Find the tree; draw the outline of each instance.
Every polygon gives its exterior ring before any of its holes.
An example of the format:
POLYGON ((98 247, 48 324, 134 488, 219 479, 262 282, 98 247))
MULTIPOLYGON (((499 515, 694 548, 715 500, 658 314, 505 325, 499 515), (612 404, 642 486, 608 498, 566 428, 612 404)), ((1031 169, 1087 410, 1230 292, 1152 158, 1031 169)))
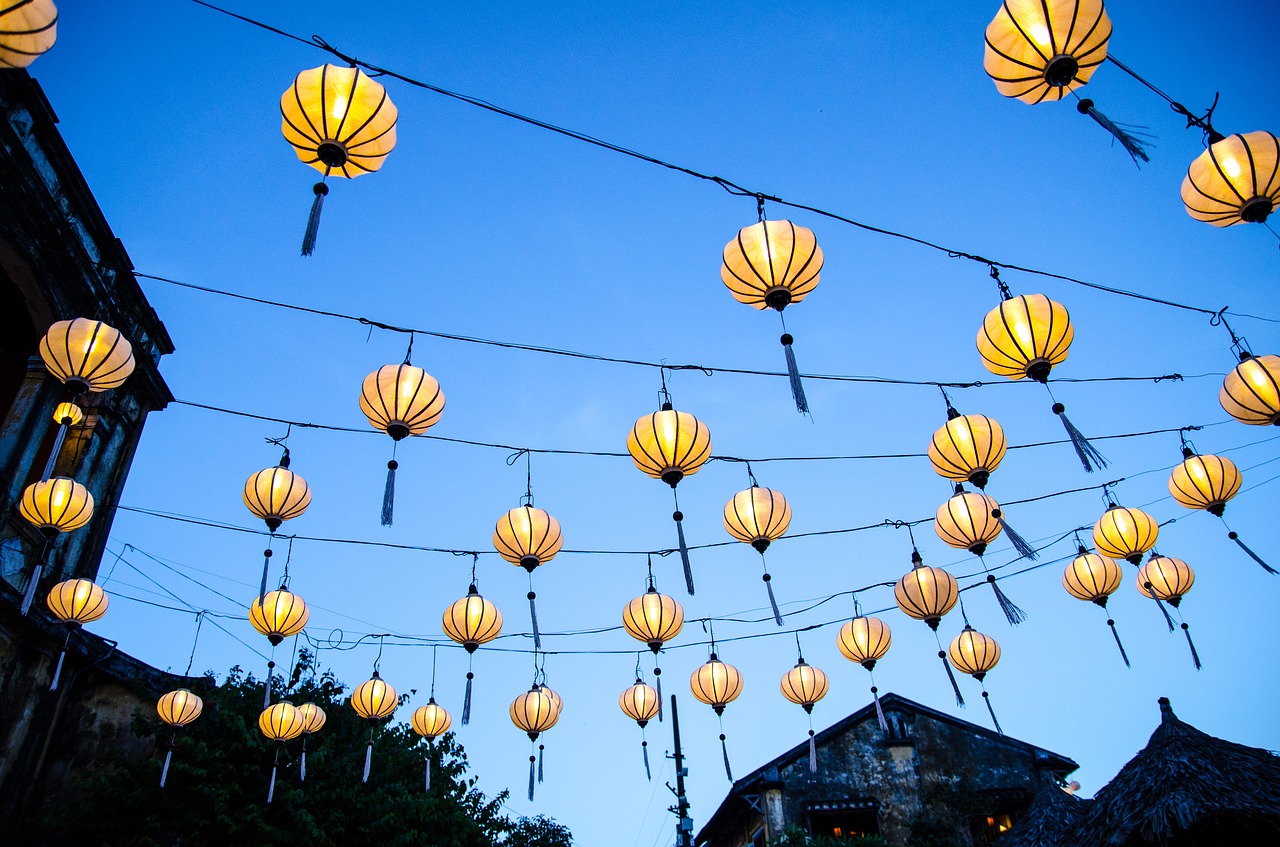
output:
POLYGON ((327 713, 327 723, 306 741, 306 781, 299 781, 302 738, 282 744, 267 741, 256 722, 263 707, 264 685, 235 666, 220 686, 212 678, 196 692, 205 700, 200 719, 175 734, 152 713, 134 716, 134 732, 156 740, 157 755, 136 762, 118 758, 84 775, 77 784, 82 796, 58 808, 44 810, 27 826, 30 843, 124 845, 143 847, 250 844, 256 847, 355 847, 366 844, 381 847, 490 847, 527 822, 512 823, 500 811, 507 792, 490 799, 474 788, 476 779, 466 777, 467 757, 451 732, 429 744, 403 724, 370 724, 357 716, 343 698, 344 686, 329 673, 313 674, 313 657, 303 651, 290 679, 275 678, 272 701, 315 702, 327 713), (166 788, 159 788, 162 753, 175 738, 166 788), (366 745, 373 738, 372 770, 368 783, 361 783, 366 745), (273 802, 266 803, 273 760, 279 762, 273 802), (432 769, 430 791, 423 790, 427 758, 432 769))
POLYGON ((572 847, 572 836, 568 828, 559 824, 552 818, 540 815, 530 818, 522 818, 515 823, 507 837, 502 843, 503 847, 572 847))

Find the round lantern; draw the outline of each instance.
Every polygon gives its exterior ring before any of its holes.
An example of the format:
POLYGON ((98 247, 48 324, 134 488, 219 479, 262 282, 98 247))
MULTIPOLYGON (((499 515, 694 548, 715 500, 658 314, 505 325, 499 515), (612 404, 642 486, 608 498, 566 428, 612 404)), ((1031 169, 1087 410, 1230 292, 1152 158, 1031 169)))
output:
POLYGON ((995 420, 984 415, 961 415, 949 408, 949 421, 934 433, 927 452, 934 471, 945 478, 962 482, 969 482, 981 489, 987 484, 991 472, 999 466, 1006 453, 1007 443, 1002 428, 995 420))
POLYGON ((119 331, 99 321, 83 318, 54 322, 39 344, 40 355, 50 373, 65 384, 74 396, 90 391, 103 391, 120 386, 133 371, 135 365, 131 345, 119 331))
POLYGON ((77 426, 84 421, 84 412, 77 404, 70 402, 64 402, 57 405, 52 416, 53 420, 61 425, 66 427, 77 426))
POLYGON ((447 732, 451 725, 451 717, 448 711, 438 705, 432 696, 426 705, 418 707, 414 712, 411 719, 411 724, 414 731, 421 736, 429 740, 435 739, 447 732))
POLYGON ((358 686, 351 695, 351 706, 359 716, 371 721, 376 721, 390 716, 398 704, 396 690, 381 679, 378 672, 374 671, 370 679, 358 686))
POLYGON ((1193 586, 1195 578, 1194 570, 1184 561, 1176 558, 1153 555, 1139 570, 1136 582, 1139 591, 1146 596, 1163 601, 1176 608, 1180 605, 1182 598, 1193 586))
POLYGON ((998 733, 1004 734, 996 717, 984 684, 985 675, 998 663, 1001 652, 998 643, 992 638, 974 629, 966 622, 964 629, 950 644, 948 652, 950 663, 963 672, 970 675, 982 685, 982 696, 998 733))
POLYGON ((1125 559, 1136 565, 1141 564, 1142 555, 1155 545, 1160 527, 1148 513, 1136 508, 1127 508, 1111 504, 1095 524, 1093 531, 1094 544, 1100 553, 1113 558, 1125 559))
MULTIPOLYGON (((302 162, 320 171, 326 179, 331 175, 353 178, 379 169, 396 143, 397 110, 383 86, 355 67, 345 68, 326 64, 320 67, 303 71, 281 97, 282 133, 302 162)), ((314 186, 315 199, 302 250, 303 255, 310 255, 313 250, 320 212, 328 189, 323 179, 314 186)))
POLYGON ((395 478, 398 462, 395 456, 398 443, 411 435, 421 435, 440 420, 445 406, 445 398, 437 380, 424 370, 410 364, 407 360, 401 365, 384 365, 364 378, 359 405, 372 427, 385 432, 393 439, 392 457, 388 460, 381 519, 382 526, 390 526, 393 522, 395 478))
POLYGON ((25 68, 54 45, 56 40, 58 13, 53 0, 19 0, 8 3, 0 13, 0 68, 25 68))
POLYGON ((277 645, 285 639, 301 632, 305 627, 309 619, 309 610, 304 600, 282 585, 278 590, 269 592, 263 597, 254 599, 249 610, 249 619, 252 625, 257 631, 266 636, 273 646, 277 645))
POLYGON ((1042 383, 1047 381, 1051 369, 1066 359, 1075 333, 1065 307, 1042 294, 1013 296, 987 314, 977 337, 977 347, 986 368, 993 373, 1015 380, 1029 378, 1042 383))
MULTIPOLYGON (((560 708, 547 690, 535 683, 528 692, 523 693, 512 701, 509 708, 510 717, 514 725, 528 735, 532 744, 536 743, 541 733, 555 726, 560 714, 560 708)), ((531 801, 534 795, 535 765, 538 760, 531 750, 529 758, 530 766, 528 796, 531 801)))
POLYGON ((502 558, 531 572, 539 566, 553 559, 562 548, 563 540, 559 521, 544 510, 527 504, 509 511, 497 521, 493 538, 493 545, 502 558))
MULTIPOLYGON (((1075 598, 1093 603, 1106 610, 1109 596, 1121 586, 1123 574, 1121 566, 1109 557, 1089 552, 1082 545, 1078 547, 1078 554, 1066 568, 1063 575, 1063 587, 1075 598)), ((1107 622, 1126 667, 1130 667, 1130 661, 1116 629, 1114 619, 1108 616, 1107 622)))
POLYGON ((942 617, 954 607, 958 598, 958 585, 954 577, 943 569, 924 565, 918 552, 913 551, 913 569, 898 580, 894 589, 895 600, 900 610, 912 618, 926 622, 932 630, 936 631, 942 617))
POLYGON ((646 593, 629 601, 622 611, 622 622, 627 633, 637 640, 646 643, 656 655, 664 644, 677 636, 683 627, 684 615, 681 604, 672 597, 659 593, 651 583, 646 593))
POLYGON ((690 684, 693 695, 701 702, 711 706, 717 715, 722 715, 726 705, 736 699, 741 694, 743 682, 740 672, 733 666, 719 660, 716 654, 712 653, 708 661, 697 669, 691 676, 690 684))
POLYGON ((157 702, 157 712, 162 721, 175 731, 167 747, 159 784, 162 789, 165 785, 178 730, 193 722, 201 715, 203 708, 203 700, 188 689, 180 688, 164 694, 157 702))
POLYGON ((468 654, 468 667, 461 723, 464 727, 470 723, 470 717, 474 674, 471 666, 472 656, 479 646, 498 637, 502 626, 502 616, 494 604, 480 595, 476 585, 472 582, 466 596, 456 601, 445 610, 442 621, 443 630, 450 639, 462 645, 468 654))
POLYGON ((1258 357, 1243 353, 1241 361, 1225 378, 1219 394, 1220 404, 1229 415, 1242 423, 1253 425, 1280 425, 1280 356, 1266 355, 1258 357))
POLYGON ((619 706, 623 713, 638 724, 642 733, 642 751, 647 779, 652 779, 647 748, 647 740, 644 736, 644 730, 649 721, 661 714, 661 698, 657 691, 643 682, 642 678, 637 677, 635 684, 624 691, 619 698, 619 706))
MULTIPOLYGON (((764 564, 764 554, 770 543, 783 535, 789 526, 791 518, 791 509, 784 496, 779 492, 756 485, 752 476, 752 486, 736 494, 724 507, 724 527, 733 538, 749 544, 761 554, 764 564)), ((777 625, 782 626, 783 622, 772 587, 772 577, 765 564, 762 578, 766 586, 771 608, 777 625)))
POLYGON ((301 719, 303 738, 299 773, 300 781, 305 781, 306 775, 306 765, 307 739, 309 735, 320 730, 326 722, 327 716, 321 707, 312 702, 307 702, 296 708, 301 719))
POLYGON ((1242 476, 1233 461, 1224 457, 1213 455, 1197 455, 1188 448, 1184 452, 1185 459, 1170 475, 1168 487, 1176 502, 1189 509, 1203 509, 1219 517, 1223 515, 1226 503, 1240 490, 1242 476))
POLYGON ((827 675, 819 669, 806 663, 801 656, 795 666, 782 677, 780 685, 782 694, 791 702, 802 706, 807 713, 811 713, 814 704, 826 696, 829 686, 827 675))
POLYGON ((87 524, 93 515, 94 499, 85 486, 68 477, 52 477, 46 480, 33 483, 24 489, 19 505, 19 510, 23 517, 50 537, 80 528, 87 524))
POLYGON ((242 497, 245 505, 255 516, 263 520, 272 534, 285 522, 303 514, 310 504, 312 496, 309 486, 304 478, 289 469, 290 459, 287 449, 276 467, 264 469, 250 476, 245 483, 242 497))
POLYGON ((281 701, 270 706, 261 713, 258 722, 259 729, 268 740, 283 742, 298 737, 304 730, 305 722, 297 707, 287 701, 281 701))
POLYGON ((849 660, 860 664, 869 671, 874 669, 876 662, 886 654, 891 644, 891 632, 889 626, 879 618, 860 615, 845 623, 839 632, 837 640, 838 649, 849 660))
POLYGON ((934 525, 936 533, 948 545, 982 556, 988 545, 1001 533, 1000 510, 998 503, 992 498, 984 494, 964 491, 961 486, 957 486, 956 493, 937 510, 934 525))
POLYGON ((108 596, 102 588, 89 579, 73 579, 58 583, 48 594, 46 601, 51 612, 66 625, 67 631, 51 683, 50 691, 57 689, 70 637, 73 630, 81 625, 98 620, 107 612, 108 596))
POLYGON ((1220 138, 1191 163, 1181 188, 1181 196, 1188 214, 1197 220, 1221 227, 1242 223, 1264 223, 1280 201, 1280 138, 1265 130, 1220 138))
POLYGON ((1001 94, 1031 104, 1061 99, 1075 89, 1087 83, 1098 66, 1105 60, 1112 27, 1101 0, 1006 0, 987 27, 984 67, 1001 94))

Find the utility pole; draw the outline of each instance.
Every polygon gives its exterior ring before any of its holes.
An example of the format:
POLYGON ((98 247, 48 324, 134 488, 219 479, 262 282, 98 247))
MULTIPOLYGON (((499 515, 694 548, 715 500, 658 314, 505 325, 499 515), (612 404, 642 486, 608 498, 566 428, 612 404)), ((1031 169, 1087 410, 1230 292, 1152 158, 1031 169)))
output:
POLYGON ((674 742, 674 758, 676 773, 676 788, 672 789, 677 799, 676 805, 668 809, 678 817, 676 844, 680 847, 693 847, 693 822, 689 815, 689 805, 685 789, 684 779, 688 772, 684 765, 684 758, 681 747, 676 697, 673 693, 671 697, 671 711, 674 742))

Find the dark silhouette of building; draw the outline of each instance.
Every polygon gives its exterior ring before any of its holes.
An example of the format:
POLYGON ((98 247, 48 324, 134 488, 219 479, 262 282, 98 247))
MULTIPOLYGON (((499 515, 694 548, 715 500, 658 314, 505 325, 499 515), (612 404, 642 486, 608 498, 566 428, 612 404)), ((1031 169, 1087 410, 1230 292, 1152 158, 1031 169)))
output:
POLYGON ((880 698, 888 729, 882 729, 872 704, 816 734, 818 772, 810 772, 807 740, 735 782, 729 793, 697 837, 695 844, 715 847, 762 847, 793 825, 813 835, 844 837, 879 834, 892 845, 904 844, 914 828, 932 827, 960 835, 961 840, 978 847, 994 843, 1028 808, 1044 779, 1059 781, 1079 766, 1072 759, 961 720, 891 693, 880 698))

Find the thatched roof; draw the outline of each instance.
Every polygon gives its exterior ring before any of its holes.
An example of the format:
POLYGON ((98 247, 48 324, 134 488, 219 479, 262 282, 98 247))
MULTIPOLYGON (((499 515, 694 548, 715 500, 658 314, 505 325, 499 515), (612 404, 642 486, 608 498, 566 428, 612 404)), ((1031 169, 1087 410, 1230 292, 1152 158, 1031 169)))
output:
POLYGON ((1219 739, 1200 731, 1175 717, 1167 698, 1160 698, 1161 722, 1146 745, 1105 787, 1098 791, 1074 837, 1062 843, 1104 847, 1134 847, 1140 845, 1280 844, 1280 758, 1270 752, 1219 739))
POLYGON ((1072 835, 1081 822, 1090 801, 1079 798, 1062 789, 1054 779, 1045 779, 1031 806, 1010 830, 1000 837, 997 843, 998 847, 1064 847, 1078 843, 1072 835))

